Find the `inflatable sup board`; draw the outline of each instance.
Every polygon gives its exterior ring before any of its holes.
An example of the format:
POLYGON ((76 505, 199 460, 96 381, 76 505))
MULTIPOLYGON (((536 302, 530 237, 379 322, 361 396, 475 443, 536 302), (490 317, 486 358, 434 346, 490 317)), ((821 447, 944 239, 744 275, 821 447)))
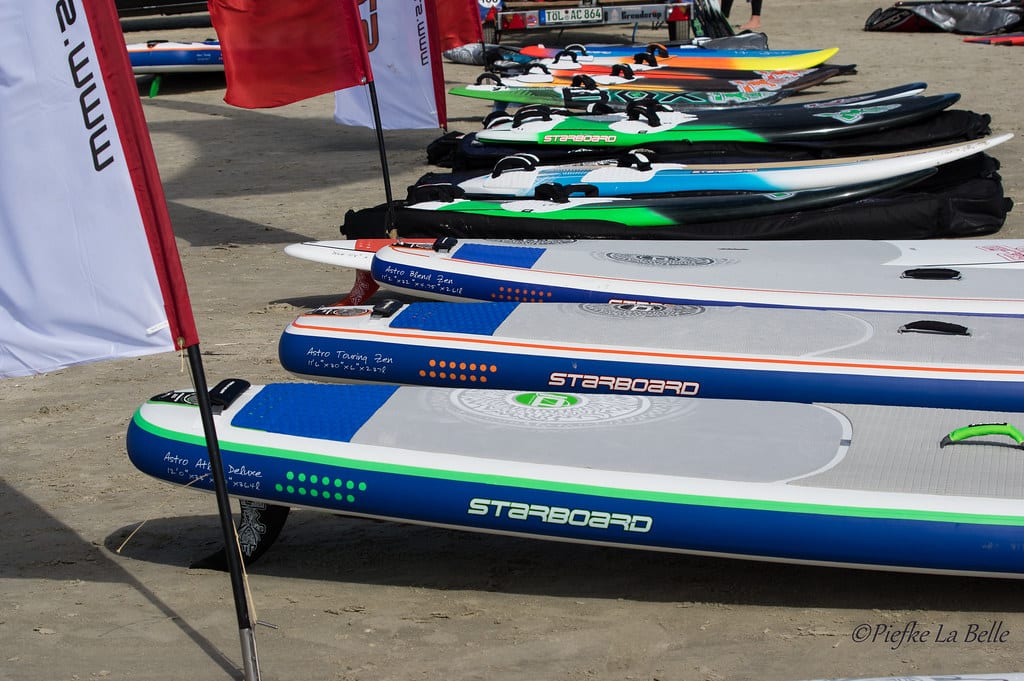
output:
POLYGON ((1024 275, 1024 239, 932 239, 903 241, 837 240, 772 241, 673 241, 599 240, 508 242, 489 240, 438 239, 433 245, 376 240, 319 242, 285 249, 288 254, 302 258, 340 261, 345 257, 347 266, 369 271, 381 286, 427 298, 457 301, 556 302, 651 302, 714 305, 733 305, 927 313, 1024 316, 1020 283, 1024 275), (335 248, 345 255, 327 256, 335 248))
MULTIPOLYGON (((262 503, 481 532, 614 546, 804 564, 1020 578, 1020 547, 1024 541, 1024 458, 1021 453, 1020 413, 841 404, 772 402, 636 395, 589 395, 550 391, 504 391, 413 386, 288 383, 261 386, 232 378, 213 388, 214 418, 229 494, 262 503)), ((167 482, 211 490, 210 465, 195 392, 180 389, 156 396, 137 409, 127 431, 127 456, 140 471, 167 482)))
POLYGON ((199 42, 179 42, 160 40, 155 40, 144 43, 128 44, 127 49, 133 72, 138 75, 147 74, 159 74, 179 72, 223 72, 224 67, 220 44, 216 39, 199 42))
POLYGON ((282 367, 304 378, 519 390, 649 394, 810 402, 820 401, 1024 411, 1024 348, 1020 347, 1021 322, 1019 318, 830 311, 826 310, 620 303, 472 303, 418 302, 407 304, 389 299, 377 305, 322 307, 297 317, 283 332, 278 346, 282 367))

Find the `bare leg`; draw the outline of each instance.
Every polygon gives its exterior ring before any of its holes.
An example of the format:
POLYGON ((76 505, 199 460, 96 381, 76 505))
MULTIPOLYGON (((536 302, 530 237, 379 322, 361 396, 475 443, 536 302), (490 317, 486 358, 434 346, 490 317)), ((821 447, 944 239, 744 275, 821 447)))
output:
POLYGON ((746 30, 759 31, 761 27, 761 14, 762 0, 751 0, 751 19, 739 27, 740 31, 746 30))

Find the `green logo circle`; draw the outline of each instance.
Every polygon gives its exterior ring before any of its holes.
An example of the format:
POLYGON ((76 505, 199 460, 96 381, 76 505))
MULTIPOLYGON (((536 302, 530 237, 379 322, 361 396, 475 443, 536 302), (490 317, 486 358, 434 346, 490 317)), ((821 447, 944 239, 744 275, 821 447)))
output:
POLYGON ((570 394, 547 392, 518 393, 514 398, 515 402, 524 406, 546 409, 558 409, 576 406, 580 402, 579 398, 570 394))

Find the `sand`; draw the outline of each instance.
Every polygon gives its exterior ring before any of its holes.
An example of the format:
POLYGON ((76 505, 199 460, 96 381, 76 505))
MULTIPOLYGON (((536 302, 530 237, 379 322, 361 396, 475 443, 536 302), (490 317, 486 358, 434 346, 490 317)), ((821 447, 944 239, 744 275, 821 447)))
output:
MULTIPOLYGON (((502 538, 295 511, 276 546, 248 571, 256 617, 274 626, 256 628, 263 679, 437 679, 734 681, 1021 671, 1024 639, 1024 582, 882 573, 681 556, 502 538), (1002 635, 978 640, 998 626, 1002 635)), ((228 576, 188 565, 219 547, 220 535, 213 497, 151 480, 128 464, 123 441, 127 423, 136 406, 158 391, 190 385, 178 356, 166 354, 86 366, 0 382, 0 679, 42 681, 61 679, 227 679, 239 677, 240 651, 228 576)), ((224 105, 221 78, 168 79, 158 97, 143 99, 197 319, 209 382, 236 375, 258 383, 291 379, 276 362, 276 342, 284 326, 303 308, 335 301, 348 291, 352 273, 287 258, 281 248, 299 240, 337 238, 345 210, 376 205, 384 197, 374 133, 332 123, 333 99, 326 96, 274 110, 246 111, 224 105)), ((856 63, 859 73, 816 88, 821 95, 848 94, 924 80, 932 92, 961 92, 960 107, 991 115, 994 132, 1015 131, 1019 137, 995 150, 1008 197, 1024 196, 1024 138, 1021 134, 1019 81, 1024 49, 964 44, 956 34, 866 34, 861 28, 877 1, 811 2, 768 0, 763 21, 773 49, 840 46, 837 63, 856 63)), ((441 130, 385 133, 395 195, 426 171, 425 147, 441 130)), ((590 31, 505 36, 510 43, 630 39, 631 26, 590 31)), ((172 29, 134 21, 126 40, 212 38, 212 29, 179 23, 172 29)), ((488 103, 449 97, 450 130, 477 130, 488 103)), ((446 79, 453 85, 475 78, 480 67, 445 65, 446 79)), ((1023 209, 1011 214, 1000 236, 1024 237, 1023 209)), ((640 26, 637 40, 665 40, 666 30, 640 26)), ((733 21, 745 21, 746 6, 738 2, 733 21)))

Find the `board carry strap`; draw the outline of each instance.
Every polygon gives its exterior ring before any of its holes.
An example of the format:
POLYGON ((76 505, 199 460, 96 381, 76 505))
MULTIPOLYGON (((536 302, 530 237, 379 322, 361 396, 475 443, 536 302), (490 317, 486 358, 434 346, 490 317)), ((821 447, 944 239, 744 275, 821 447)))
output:
POLYGON ((1000 435, 1009 437, 1016 442, 1016 447, 1024 449, 1024 433, 1009 423, 991 423, 987 424, 972 424, 952 431, 941 440, 940 447, 963 442, 969 439, 983 436, 1000 435))

